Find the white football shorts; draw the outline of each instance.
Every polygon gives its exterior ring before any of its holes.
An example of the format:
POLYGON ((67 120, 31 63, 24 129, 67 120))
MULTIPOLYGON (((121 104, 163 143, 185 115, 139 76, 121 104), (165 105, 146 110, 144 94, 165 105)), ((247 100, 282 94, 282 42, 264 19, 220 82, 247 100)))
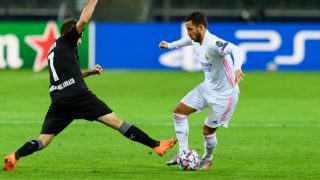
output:
POLYGON ((212 128, 216 128, 222 125, 222 126, 227 128, 230 120, 237 104, 239 96, 238 92, 234 93, 233 97, 223 99, 221 98, 217 98, 213 97, 212 93, 210 93, 211 90, 206 88, 205 84, 203 82, 187 94, 181 101, 184 104, 197 110, 197 111, 201 111, 208 107, 212 110, 211 111, 207 118, 205 120, 205 124, 210 127, 212 128))

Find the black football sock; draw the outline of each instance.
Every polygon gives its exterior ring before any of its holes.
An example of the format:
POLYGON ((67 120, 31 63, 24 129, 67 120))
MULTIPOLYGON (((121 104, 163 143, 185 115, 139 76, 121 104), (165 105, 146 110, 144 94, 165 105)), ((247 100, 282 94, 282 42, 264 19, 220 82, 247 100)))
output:
POLYGON ((27 142, 15 152, 16 158, 18 161, 20 157, 24 157, 29 155, 36 151, 41 150, 43 148, 43 144, 42 144, 41 140, 32 140, 27 142))
POLYGON ((121 126, 119 130, 123 135, 131 140, 139 142, 151 148, 158 147, 160 142, 155 140, 151 138, 145 133, 140 129, 133 125, 127 124, 129 123, 124 122, 121 126))

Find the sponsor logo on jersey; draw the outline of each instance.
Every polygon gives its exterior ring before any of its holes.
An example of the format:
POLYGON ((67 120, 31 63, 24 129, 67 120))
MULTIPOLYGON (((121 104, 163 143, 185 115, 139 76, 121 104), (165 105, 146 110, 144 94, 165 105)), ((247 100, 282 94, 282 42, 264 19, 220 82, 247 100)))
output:
POLYGON ((75 82, 74 78, 72 78, 68 80, 63 82, 63 83, 60 84, 56 86, 54 85, 50 86, 49 92, 51 92, 57 90, 61 90, 65 88, 74 84, 75 84, 75 82))

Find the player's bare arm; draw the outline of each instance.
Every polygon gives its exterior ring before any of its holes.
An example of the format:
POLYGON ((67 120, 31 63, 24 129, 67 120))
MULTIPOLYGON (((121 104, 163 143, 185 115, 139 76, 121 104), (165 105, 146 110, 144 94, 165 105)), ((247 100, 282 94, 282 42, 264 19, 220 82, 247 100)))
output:
POLYGON ((94 75, 96 74, 100 75, 104 72, 103 71, 102 67, 98 64, 96 64, 95 67, 89 70, 83 70, 82 73, 82 77, 85 77, 83 78, 90 76, 90 75, 94 75))
POLYGON ((80 16, 80 18, 76 25, 77 30, 79 34, 84 31, 85 26, 89 21, 92 15, 96 5, 98 1, 99 0, 89 0, 87 4, 82 12, 80 16))
POLYGON ((159 44, 159 48, 162 49, 167 49, 168 47, 168 42, 166 41, 161 41, 159 44))

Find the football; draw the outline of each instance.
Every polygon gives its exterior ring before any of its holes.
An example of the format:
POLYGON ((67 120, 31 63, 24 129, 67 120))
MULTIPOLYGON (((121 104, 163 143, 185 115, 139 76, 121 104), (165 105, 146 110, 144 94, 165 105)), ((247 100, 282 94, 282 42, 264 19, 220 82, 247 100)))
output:
POLYGON ((199 164, 200 163, 200 159, 199 156, 196 151, 191 149, 186 149, 188 150, 183 150, 179 152, 177 160, 177 164, 180 169, 183 170, 195 170, 199 164))

